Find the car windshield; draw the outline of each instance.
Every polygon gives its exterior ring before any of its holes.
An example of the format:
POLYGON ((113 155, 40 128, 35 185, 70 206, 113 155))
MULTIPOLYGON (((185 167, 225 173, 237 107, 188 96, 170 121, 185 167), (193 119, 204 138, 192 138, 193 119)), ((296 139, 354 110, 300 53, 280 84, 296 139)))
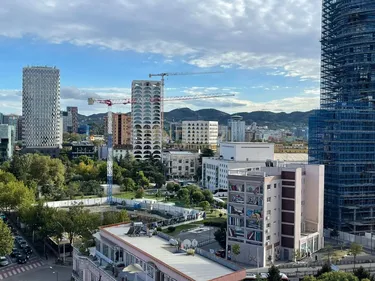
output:
POLYGON ((6 257, 0 257, 0 261, 2 261, 6 260, 6 257))

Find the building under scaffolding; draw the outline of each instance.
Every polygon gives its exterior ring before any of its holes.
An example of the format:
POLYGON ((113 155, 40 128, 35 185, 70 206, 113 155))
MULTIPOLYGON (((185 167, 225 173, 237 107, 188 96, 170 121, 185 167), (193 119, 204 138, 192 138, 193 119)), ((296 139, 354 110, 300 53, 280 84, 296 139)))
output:
POLYGON ((374 230, 373 225, 375 221, 375 75, 375 0, 323 0, 322 27, 321 103, 321 107, 309 120, 309 163, 325 164, 325 226, 358 234, 374 230))

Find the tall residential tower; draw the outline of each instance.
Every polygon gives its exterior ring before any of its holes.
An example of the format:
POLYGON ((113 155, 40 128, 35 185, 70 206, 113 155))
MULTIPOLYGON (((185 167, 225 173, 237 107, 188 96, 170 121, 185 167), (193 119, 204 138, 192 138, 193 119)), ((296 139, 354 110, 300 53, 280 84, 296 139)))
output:
POLYGON ((358 234, 372 230, 375 222, 375 77, 375 26, 372 21, 375 16, 375 2, 371 0, 334 1, 330 0, 323 0, 322 23, 322 29, 321 94, 320 109, 309 119, 309 163, 325 164, 325 226, 358 234))
POLYGON ((55 67, 46 67, 34 66, 23 68, 23 89, 22 98, 23 134, 23 141, 25 146, 28 151, 37 151, 54 155, 56 154, 56 150, 61 146, 60 125, 60 71, 55 67))
POLYGON ((132 100, 136 102, 132 102, 132 139, 134 158, 142 160, 152 157, 161 160, 162 138, 162 131, 161 126, 162 122, 161 117, 162 104, 161 95, 161 81, 156 81, 136 80, 132 82, 132 100))

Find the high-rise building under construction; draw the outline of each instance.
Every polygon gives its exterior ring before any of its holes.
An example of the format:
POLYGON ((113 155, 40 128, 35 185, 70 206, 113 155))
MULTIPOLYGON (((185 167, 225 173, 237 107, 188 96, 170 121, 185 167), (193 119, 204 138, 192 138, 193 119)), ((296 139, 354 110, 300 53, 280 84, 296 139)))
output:
POLYGON ((325 164, 325 214, 324 218, 326 227, 335 228, 339 230, 360 234, 374 230, 375 218, 375 74, 375 1, 371 0, 323 0, 322 22, 321 92, 320 108, 309 120, 309 163, 325 164))

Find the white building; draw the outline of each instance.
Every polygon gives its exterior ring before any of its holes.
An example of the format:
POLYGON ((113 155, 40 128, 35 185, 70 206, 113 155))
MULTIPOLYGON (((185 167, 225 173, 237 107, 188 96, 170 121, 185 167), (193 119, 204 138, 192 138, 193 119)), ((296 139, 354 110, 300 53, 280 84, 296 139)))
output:
POLYGON ((162 139, 162 113, 163 107, 161 97, 161 85, 160 81, 136 80, 132 82, 132 100, 136 100, 136 102, 132 104, 132 141, 134 157, 139 160, 150 158, 150 156, 156 159, 161 159, 162 139))
POLYGON ((234 244, 240 245, 240 253, 235 259, 242 263, 263 267, 280 260, 293 261, 297 252, 302 256, 311 256, 315 252, 324 247, 323 224, 324 190, 324 165, 298 165, 292 164, 279 166, 274 162, 268 162, 273 164, 273 167, 263 167, 256 171, 250 171, 246 169, 230 170, 228 178, 230 189, 228 193, 227 256, 233 258, 232 248, 234 244))
POLYGON ((245 121, 242 121, 242 116, 237 115, 233 115, 228 121, 228 127, 230 134, 230 139, 228 139, 232 142, 245 142, 245 130, 246 128, 245 121))
POLYGON ((218 141, 218 130, 219 126, 217 121, 182 121, 182 143, 186 145, 190 145, 192 149, 197 148, 209 147, 215 151, 218 141))
POLYGON ((202 163, 202 186, 213 191, 220 189, 224 189, 227 190, 228 186, 228 171, 232 169, 250 167, 256 167, 265 166, 266 160, 274 160, 274 144, 270 143, 239 143, 227 142, 220 145, 219 157, 203 158, 202 163))
POLYGON ((141 223, 135 223, 133 224, 118 224, 99 228, 99 232, 94 235, 96 243, 96 247, 90 250, 91 255, 89 256, 80 253, 78 249, 74 249, 73 254, 73 269, 72 276, 74 280, 85 281, 93 280, 108 281, 130 280, 159 281, 211 281, 215 280, 228 281, 238 281, 242 280, 246 277, 246 273, 245 269, 239 267, 223 259, 220 259, 213 254, 197 249, 193 254, 189 254, 186 246, 188 243, 184 240, 180 249, 177 248, 175 243, 169 242, 169 237, 162 233, 158 233, 158 235, 152 235, 152 231, 141 223))
POLYGON ((6 124, 0 124, 0 163, 7 160, 11 159, 13 155, 14 146, 15 142, 14 143, 15 135, 15 130, 14 126, 6 124))
POLYGON ((23 84, 22 103, 23 129, 23 140, 24 144, 27 149, 35 149, 39 150, 46 149, 55 149, 61 147, 60 124, 60 74, 59 69, 52 67, 37 67, 27 67, 23 68, 23 84))
POLYGON ((163 162, 167 168, 167 176, 170 178, 181 177, 188 178, 193 178, 196 174, 196 170, 199 164, 199 153, 195 153, 188 151, 163 151, 163 162))

